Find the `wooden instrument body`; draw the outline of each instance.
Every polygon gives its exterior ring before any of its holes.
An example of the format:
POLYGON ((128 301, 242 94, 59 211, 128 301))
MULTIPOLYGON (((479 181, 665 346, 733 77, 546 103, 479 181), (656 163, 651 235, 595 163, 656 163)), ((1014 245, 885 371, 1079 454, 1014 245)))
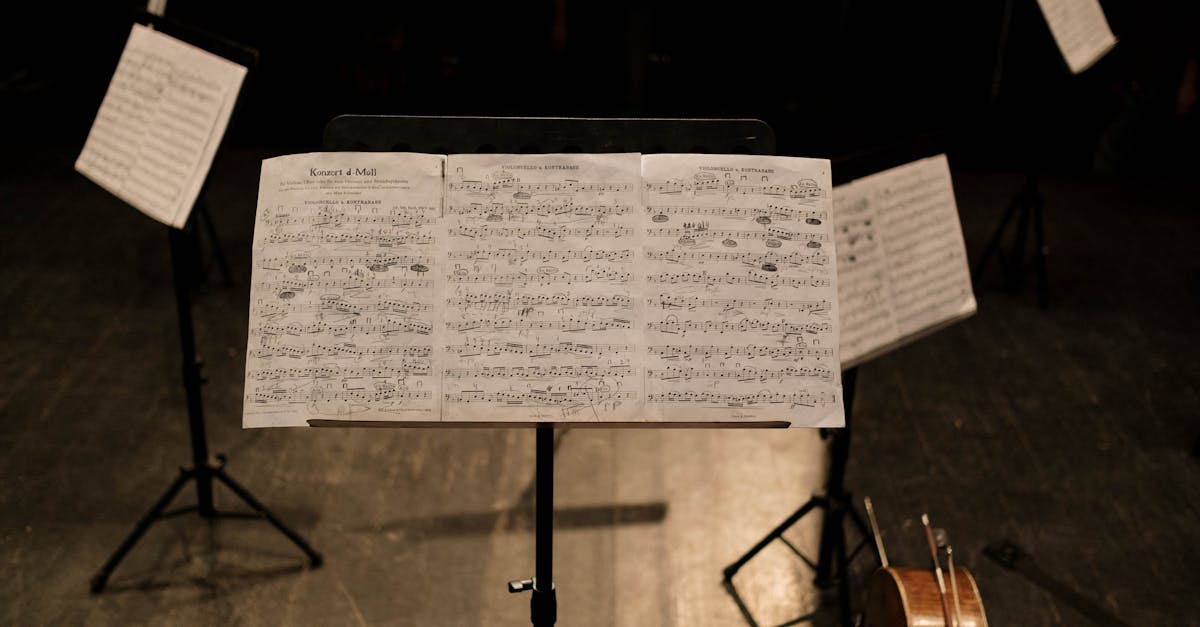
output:
MULTIPOLYGON (((888 567, 877 570, 872 577, 869 586, 867 606, 864 613, 863 627, 944 627, 946 623, 935 573, 931 569, 903 568, 888 567)), ((955 568, 955 578, 961 611, 961 622, 956 622, 956 627, 988 627, 976 582, 965 568, 955 568)), ((949 572, 945 572, 946 596, 953 616, 955 608, 950 583, 949 572)))

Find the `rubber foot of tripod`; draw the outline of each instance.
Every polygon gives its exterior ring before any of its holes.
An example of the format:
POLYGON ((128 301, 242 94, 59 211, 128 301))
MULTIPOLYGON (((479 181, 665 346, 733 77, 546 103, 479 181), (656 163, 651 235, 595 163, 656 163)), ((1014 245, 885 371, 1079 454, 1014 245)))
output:
POLYGON ((324 562, 322 554, 315 554, 310 557, 310 568, 320 568, 324 562))
POLYGON ((97 574, 91 579, 90 586, 90 592, 93 594, 98 594, 102 592, 106 586, 108 577, 108 574, 97 574))

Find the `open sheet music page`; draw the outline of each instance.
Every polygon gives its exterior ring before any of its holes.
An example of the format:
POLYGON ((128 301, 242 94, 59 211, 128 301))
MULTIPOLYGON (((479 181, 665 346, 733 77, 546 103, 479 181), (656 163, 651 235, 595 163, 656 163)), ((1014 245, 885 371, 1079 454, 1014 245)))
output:
POLYGON ((645 247, 639 262, 645 274, 646 326, 643 359, 646 370, 646 412, 650 420, 699 422, 786 421, 795 426, 840 426, 844 424, 838 352, 838 319, 836 260, 830 210, 830 163, 826 160, 779 157, 698 154, 694 155, 648 155, 643 158, 645 247))
POLYGON ((156 220, 178 228, 185 224, 223 136, 247 68, 141 25, 134 25, 109 87, 75 167, 77 171, 156 220))
POLYGON ((1098 0, 1037 0, 1054 38, 1071 71, 1076 74, 1084 72, 1116 45, 1117 40, 1111 31, 1103 10, 1098 0))
POLYGON ((861 363, 943 325, 970 315, 977 310, 946 155, 939 155, 881 172, 835 188, 833 216, 837 239, 839 295, 841 307, 841 357, 845 368, 861 363))
POLYGON ((777 157, 609 154, 493 155, 423 155, 404 153, 313 153, 264 161, 255 233, 244 418, 245 427, 381 422, 752 424, 756 426, 838 426, 844 424, 838 358, 838 307, 828 161, 777 157))
POLYGON ((440 393, 434 370, 440 302, 437 295, 446 269, 442 267, 443 243, 437 239, 436 224, 442 209, 443 156, 405 153, 315 153, 274 158, 263 162, 255 228, 243 424, 247 427, 304 426, 309 419, 438 421, 440 393))
POLYGON ((642 420, 643 385, 639 351, 644 305, 638 298, 642 275, 635 262, 642 235, 640 154, 564 154, 530 155, 478 154, 447 157, 445 218, 441 224, 441 255, 447 283, 444 298, 442 356, 443 419, 453 421, 629 422, 642 420))

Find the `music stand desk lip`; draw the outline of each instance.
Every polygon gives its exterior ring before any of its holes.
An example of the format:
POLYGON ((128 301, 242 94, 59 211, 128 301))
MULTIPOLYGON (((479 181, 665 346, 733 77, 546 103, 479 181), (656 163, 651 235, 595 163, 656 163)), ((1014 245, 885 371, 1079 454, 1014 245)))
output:
POLYGON ((610 428, 617 429, 644 428, 651 429, 670 428, 703 429, 769 429, 786 428, 790 426, 789 421, 705 422, 696 421, 680 422, 560 422, 548 421, 544 422, 526 421, 401 421, 367 420, 308 419, 309 427, 330 428, 509 428, 515 427, 532 428, 543 426, 551 426, 559 428, 610 428))

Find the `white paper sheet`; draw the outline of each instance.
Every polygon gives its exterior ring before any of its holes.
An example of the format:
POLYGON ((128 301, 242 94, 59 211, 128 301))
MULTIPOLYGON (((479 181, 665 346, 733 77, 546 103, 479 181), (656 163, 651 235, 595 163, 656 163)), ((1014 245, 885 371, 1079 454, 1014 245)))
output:
POLYGON ((305 426, 310 419, 439 421, 440 392, 434 370, 440 277, 444 274, 435 226, 442 209, 443 156, 405 153, 316 153, 275 158, 263 162, 253 248, 253 263, 243 422, 245 427, 305 426))
POLYGON ((1058 46, 1072 72, 1077 74, 1086 70, 1116 45, 1117 41, 1111 30, 1098 0, 1037 0, 1058 46))
POLYGON ((645 213, 649 219, 641 265, 646 273, 646 412, 649 420, 670 422, 743 421, 786 421, 795 426, 840 426, 844 424, 838 355, 838 319, 836 257, 830 211, 830 166, 827 160, 780 157, 721 155, 647 155, 643 159, 645 213))
POLYGON ((134 25, 109 87, 75 167, 77 171, 156 220, 178 228, 186 223, 222 138, 247 68, 141 25, 134 25))
POLYGON ((255 236, 244 421, 246 427, 304 425, 331 421, 557 423, 784 423, 796 426, 834 426, 844 424, 838 363, 836 278, 828 161, 773 157, 682 155, 454 155, 442 156, 387 153, 313 153, 264 161, 255 236))
POLYGON ((968 316, 976 311, 967 259, 946 155, 939 155, 881 172, 835 188, 833 218, 837 238, 839 294, 841 310, 841 355, 843 367, 849 367, 877 356, 943 324, 968 316))

